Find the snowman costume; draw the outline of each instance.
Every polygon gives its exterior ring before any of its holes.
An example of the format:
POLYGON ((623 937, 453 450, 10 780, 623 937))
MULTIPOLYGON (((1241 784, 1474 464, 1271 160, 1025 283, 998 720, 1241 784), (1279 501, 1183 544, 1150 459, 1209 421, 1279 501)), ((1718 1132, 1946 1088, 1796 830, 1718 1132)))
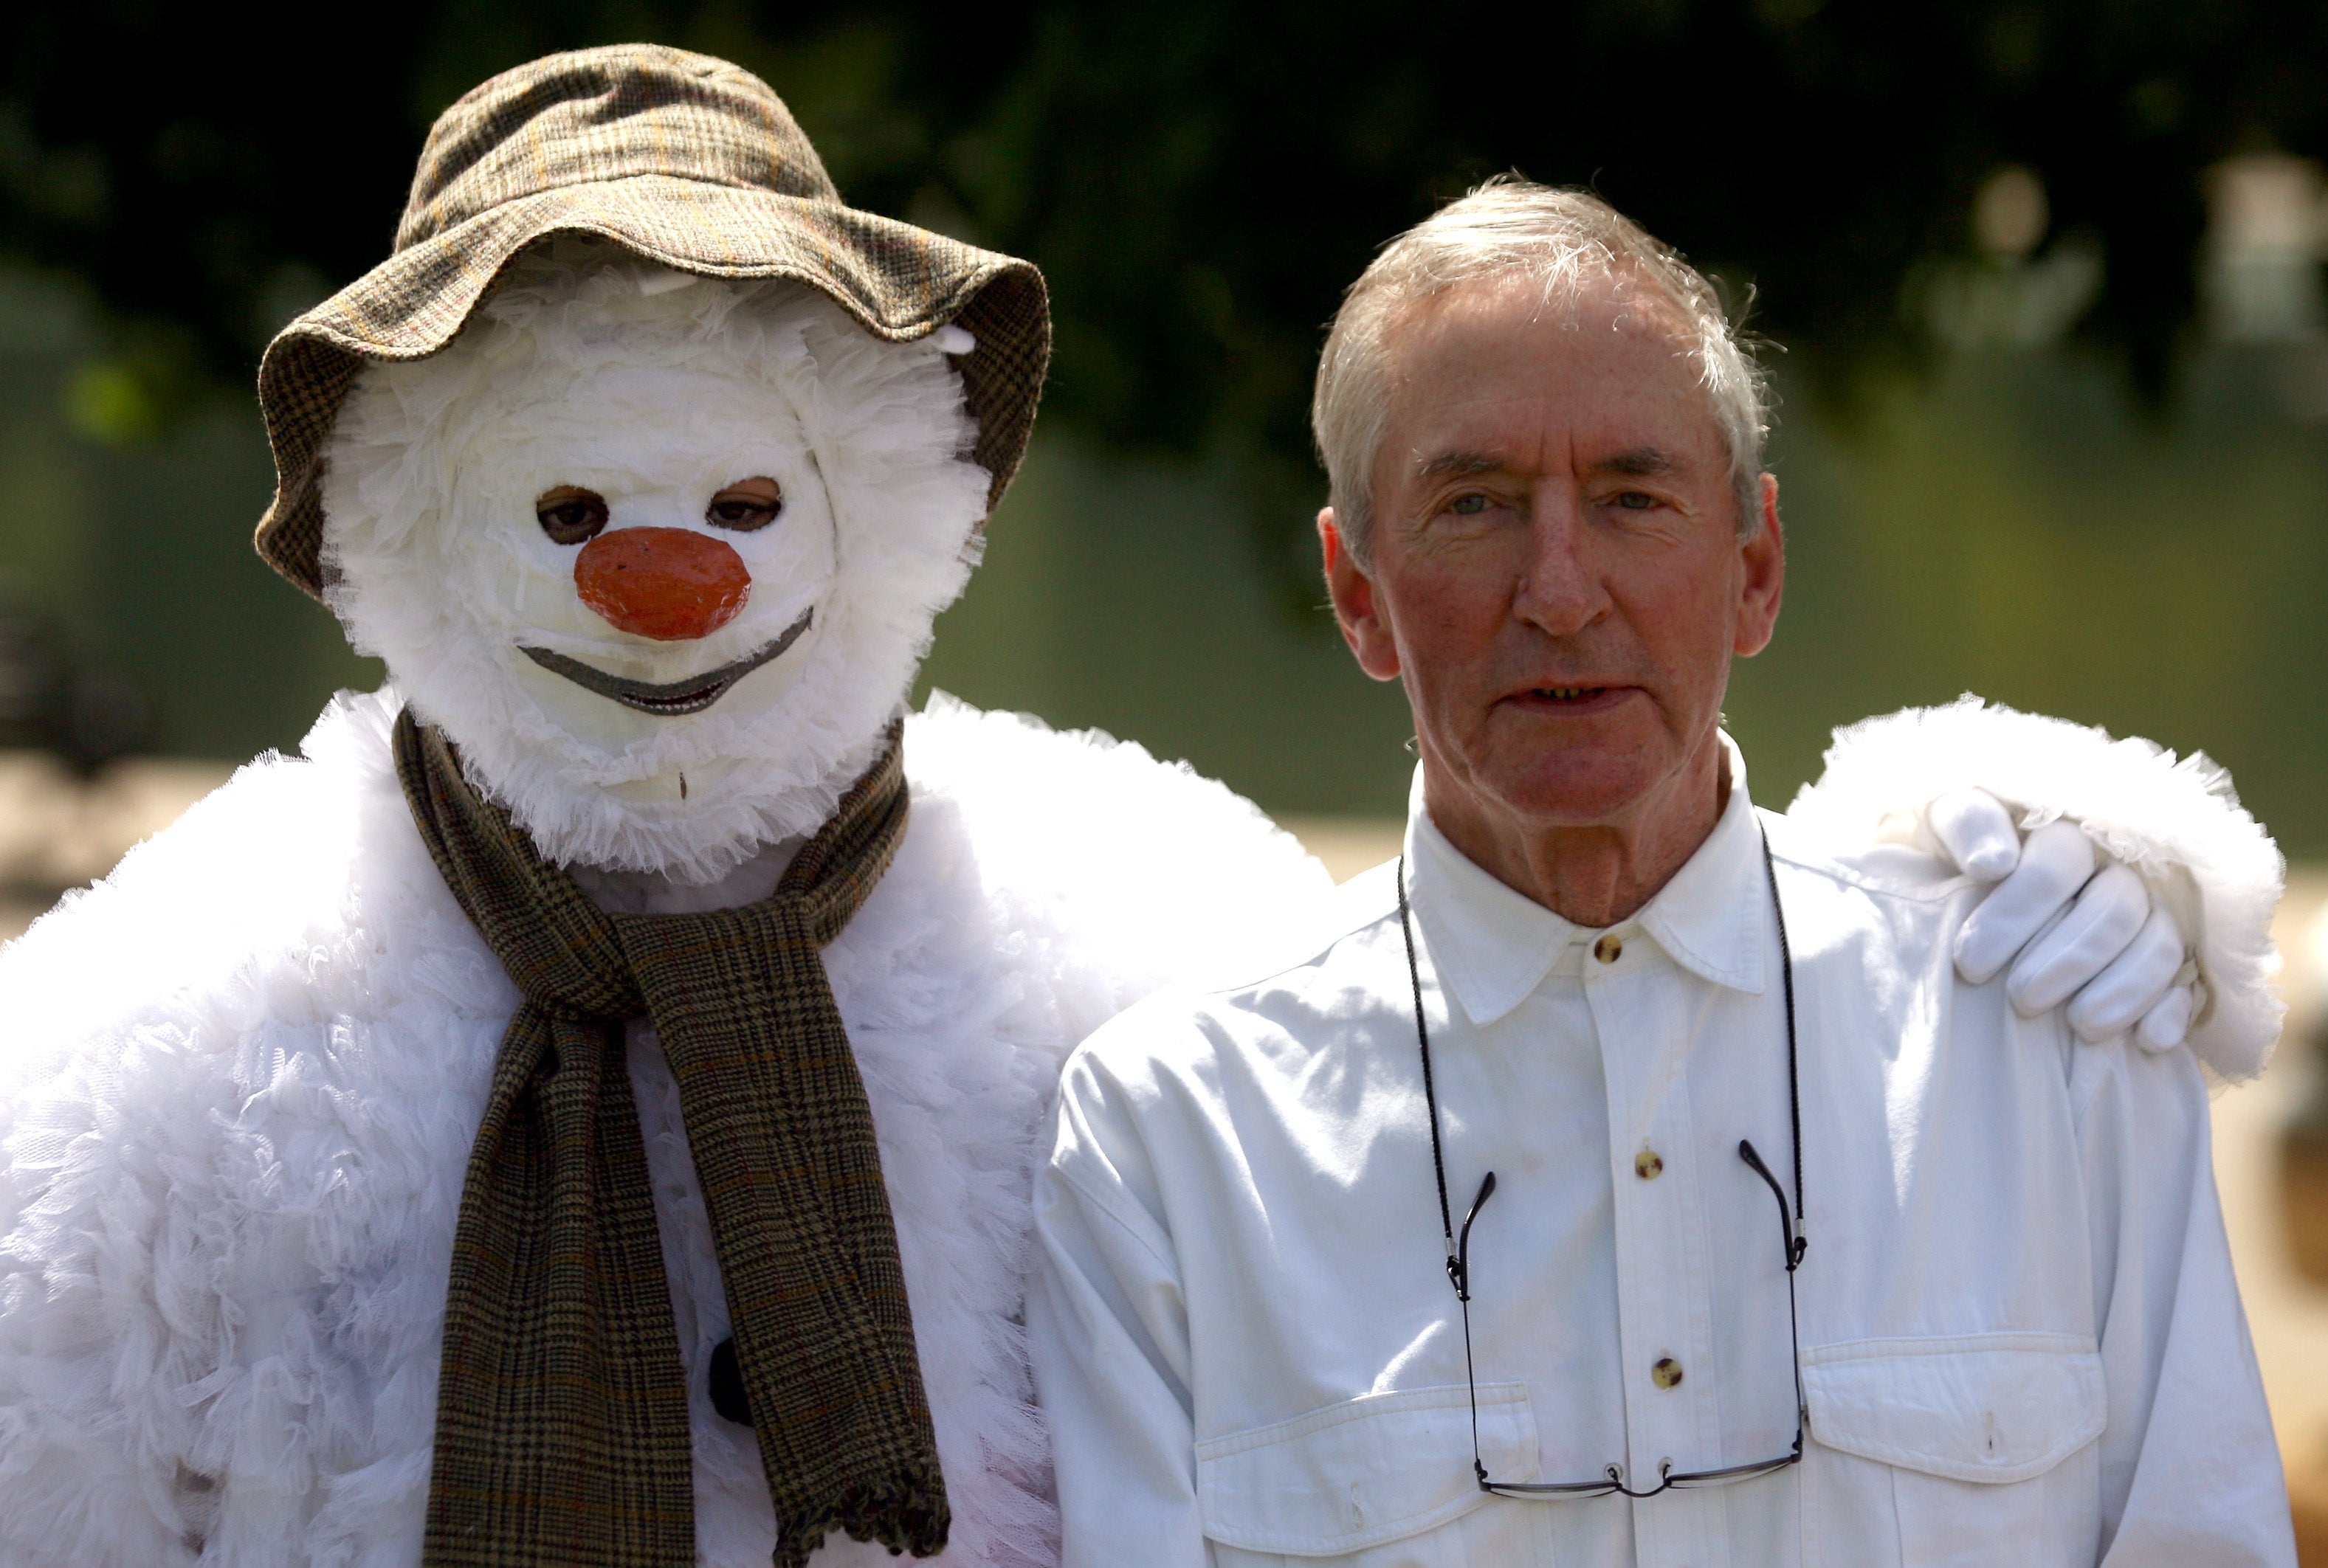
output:
MULTIPOLYGON (((395 265, 419 303, 387 309, 378 273, 286 330, 262 380, 282 483, 260 548, 390 666, 388 686, 329 705, 295 757, 264 756, 0 957, 0 1568, 410 1564, 423 1561, 447 1296, 472 1148, 520 992, 430 858, 392 751, 403 710, 456 742, 468 782, 608 912, 676 915, 758 901, 889 744, 934 616, 961 592, 1029 424, 1048 331, 1032 268, 844 209, 774 94, 732 65, 630 46, 551 58, 485 84, 433 131, 395 265), (887 311, 850 260, 911 245, 912 310, 887 311)), ((940 698, 902 722, 910 815, 893 862, 821 957, 873 1124, 952 1526, 939 1562, 1056 1563, 1047 1441, 1028 1377, 1022 1319, 1031 1175, 1065 1053, 1117 1010, 1310 919, 1330 891, 1323 870, 1246 801, 1143 750, 940 698)), ((2197 1041, 2226 1074, 2253 1072, 2276 1030, 2263 928, 2277 887, 2276 855, 2205 771, 2024 716, 1963 707, 1855 732, 1806 807, 1871 836, 1947 853, 1991 879, 2014 869, 2020 831, 2091 817, 2102 848, 2199 941, 2197 1041), (1976 785, 2003 797, 2010 825, 1983 844, 1934 798, 1976 785)), ((712 1365, 736 1330, 673 1071, 652 1027, 622 1031, 685 1387, 697 1562, 764 1563, 779 1532, 754 1429, 721 1412, 712 1365)), ((886 1562, 885 1548, 833 1534, 814 1563, 886 1562)), ((2047 972, 2104 982, 2126 942, 2047 972)))

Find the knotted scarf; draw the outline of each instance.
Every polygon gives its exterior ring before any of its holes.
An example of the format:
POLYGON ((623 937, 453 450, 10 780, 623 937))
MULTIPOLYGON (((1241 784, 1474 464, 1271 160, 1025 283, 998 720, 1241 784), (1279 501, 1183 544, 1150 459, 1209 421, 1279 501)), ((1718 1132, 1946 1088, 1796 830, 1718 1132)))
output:
POLYGON ((395 727, 396 764, 417 825, 450 890, 524 996, 503 1037, 462 1194, 446 1307, 424 1557, 431 1568, 692 1568, 695 1558, 688 1393, 624 1052, 624 1020, 651 1020, 672 1069, 725 1284, 742 1376, 778 1525, 775 1565, 798 1568, 831 1528, 924 1556, 943 1547, 950 1521, 867 1096, 821 959, 887 868, 902 836, 908 805, 897 744, 851 789, 764 902, 688 916, 608 915, 465 781, 449 742, 406 712, 395 727))

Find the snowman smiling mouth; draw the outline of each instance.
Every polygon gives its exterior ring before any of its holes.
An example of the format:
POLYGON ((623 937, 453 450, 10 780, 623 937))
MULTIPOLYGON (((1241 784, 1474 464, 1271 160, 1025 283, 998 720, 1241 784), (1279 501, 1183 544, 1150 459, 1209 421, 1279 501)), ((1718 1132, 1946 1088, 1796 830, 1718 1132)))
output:
POLYGON ((746 675, 781 656, 812 626, 812 606, 774 640, 756 650, 718 668, 671 683, 651 683, 616 676, 566 656, 520 643, 519 650, 538 665, 592 692, 634 710, 660 716, 681 716, 706 711, 746 675))

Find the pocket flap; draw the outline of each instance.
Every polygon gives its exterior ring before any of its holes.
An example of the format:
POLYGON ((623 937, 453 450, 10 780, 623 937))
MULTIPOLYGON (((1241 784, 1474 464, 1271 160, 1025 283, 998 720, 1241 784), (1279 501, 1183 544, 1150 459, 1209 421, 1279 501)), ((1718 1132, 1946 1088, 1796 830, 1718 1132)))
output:
MULTIPOLYGON (((1225 1545, 1293 1555, 1338 1555, 1394 1541, 1452 1521, 1487 1500, 1471 1473, 1471 1406, 1465 1386, 1446 1386, 1366 1395, 1271 1425, 1206 1440, 1197 1445, 1198 1498, 1207 1536, 1225 1545)), ((1538 1464, 1537 1437, 1525 1383, 1480 1384, 1477 1389, 1479 1450, 1491 1475, 1516 1481, 1535 1479, 1538 1464)))
POLYGON ((2107 1397, 2100 1357, 2091 1337, 2042 1333, 2001 1334, 1866 1340, 1805 1349, 1801 1364, 1813 1436, 1826 1446, 1873 1461, 1963 1481, 2004 1483, 2033 1479, 2098 1438, 2107 1423, 2107 1397))

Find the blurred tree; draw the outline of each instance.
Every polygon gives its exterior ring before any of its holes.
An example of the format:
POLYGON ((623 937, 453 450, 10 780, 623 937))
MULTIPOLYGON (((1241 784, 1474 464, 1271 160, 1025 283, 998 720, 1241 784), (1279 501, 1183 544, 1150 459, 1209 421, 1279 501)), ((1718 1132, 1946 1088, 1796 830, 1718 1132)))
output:
POLYGON ((1037 259, 1055 287, 1059 347, 1047 417, 1115 446, 1206 458, 1253 493, 1291 558, 1288 504, 1315 496, 1303 414, 1320 322, 1379 241, 1497 170, 1593 186, 1756 301, 1757 322, 1829 389, 1920 355, 1932 313, 1914 308, 1949 268, 2074 252, 2095 283, 2076 296, 2073 331, 2154 399, 2192 318, 2206 168, 2242 150, 2328 156, 2328 9, 2291 0, 1558 0, 1541 5, 1240 0, 995 5, 848 0, 808 10, 731 0, 410 0, 344 33, 150 0, 20 0, 0 18, 0 255, 81 281, 108 322, 108 352, 75 379, 69 411, 84 431, 121 440, 152 434, 212 387, 247 385, 258 347, 284 319, 382 257, 425 126, 451 98, 493 72, 554 49, 643 37, 723 54, 763 73, 791 102, 851 201, 1037 259))

